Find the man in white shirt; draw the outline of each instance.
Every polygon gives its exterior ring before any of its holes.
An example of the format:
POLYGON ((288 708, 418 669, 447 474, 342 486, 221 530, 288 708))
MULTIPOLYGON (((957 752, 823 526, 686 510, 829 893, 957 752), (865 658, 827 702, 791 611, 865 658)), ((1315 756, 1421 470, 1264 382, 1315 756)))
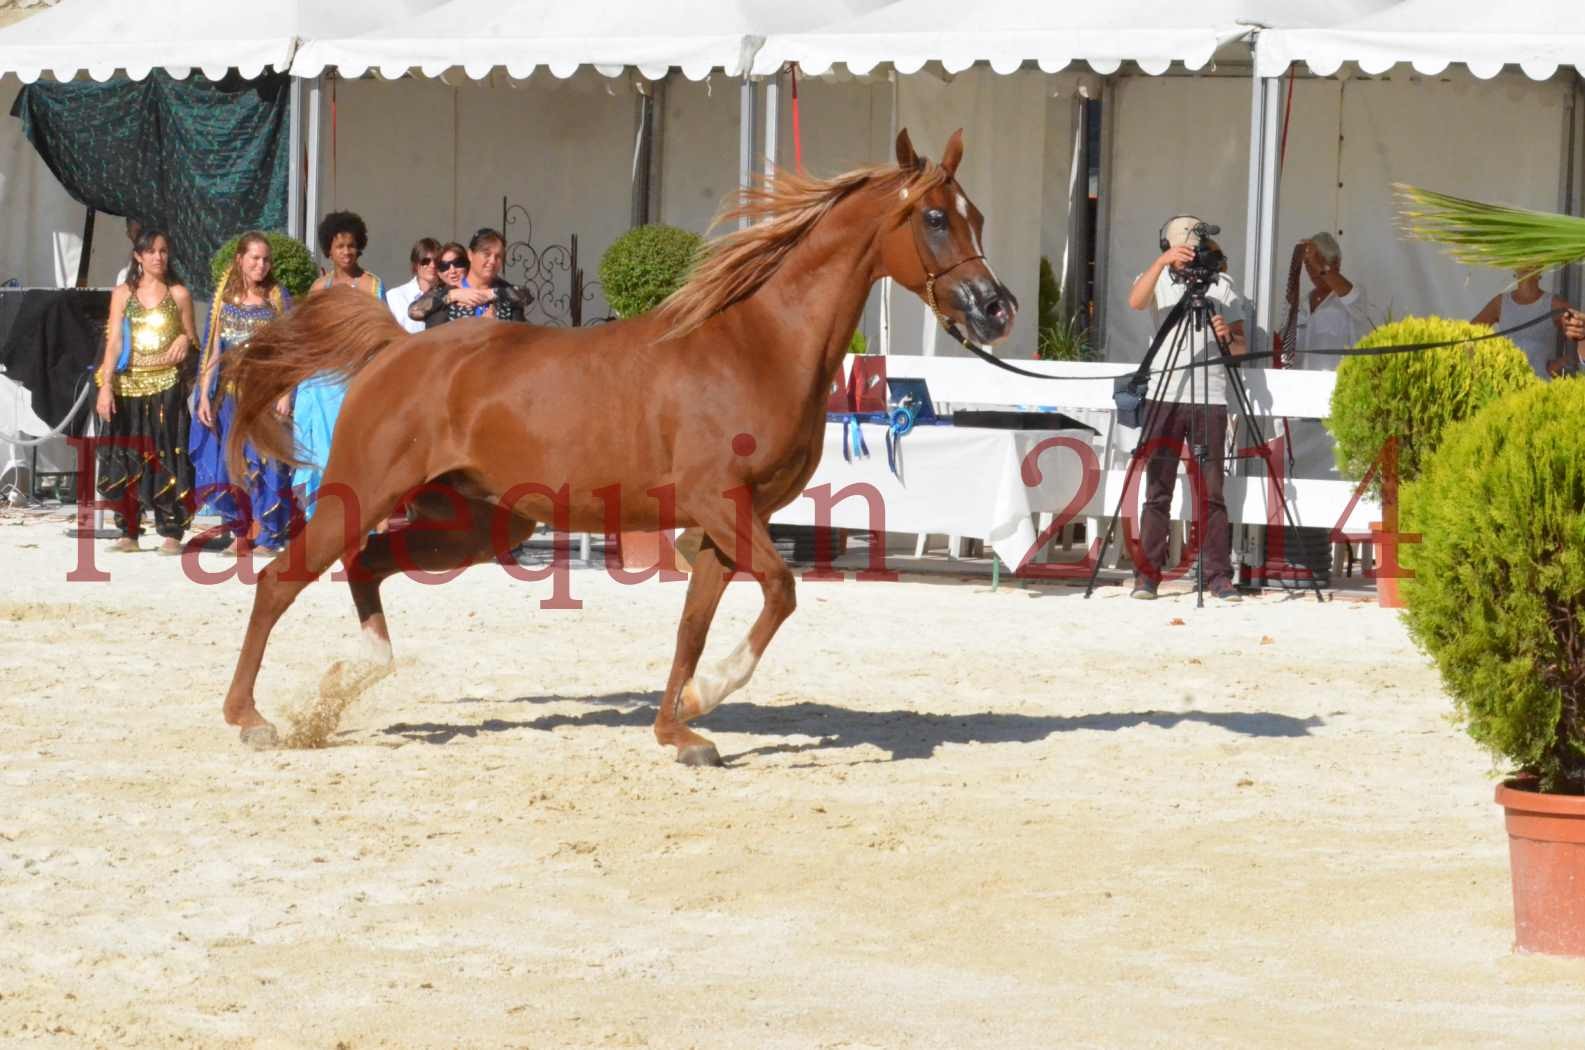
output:
MULTIPOLYGON (((1153 398, 1160 387, 1160 403, 1146 406, 1147 418, 1154 417, 1143 439, 1150 454, 1146 467, 1146 496, 1140 524, 1141 564, 1137 565, 1133 597, 1155 599, 1168 549, 1167 534, 1173 492, 1183 447, 1204 444, 1207 454, 1203 475, 1204 516, 1196 506, 1207 588, 1214 597, 1229 602, 1240 601, 1231 573, 1231 535, 1224 495, 1224 451, 1228 420, 1226 365, 1184 367, 1222 355, 1218 340, 1236 355, 1246 351, 1244 327, 1248 304, 1224 274, 1217 274, 1204 295, 1215 311, 1208 329, 1194 327, 1186 316, 1164 339, 1151 369, 1175 368, 1164 380, 1152 376, 1148 390, 1153 398), (1176 360, 1169 360, 1174 345, 1182 345, 1176 360)), ((1129 295, 1130 308, 1149 311, 1157 329, 1187 290, 1181 271, 1195 258, 1201 220, 1193 216, 1176 216, 1163 225, 1160 235, 1162 254, 1135 280, 1129 295)))
POLYGON ((425 237, 415 242, 410 253, 412 276, 410 280, 386 292, 385 299, 397 321, 409 333, 418 333, 424 331, 424 323, 409 318, 408 309, 412 302, 435 287, 439 280, 436 266, 442 246, 433 238, 425 237))
MULTIPOLYGON (((1303 370, 1336 372, 1342 357, 1307 353, 1311 349, 1349 349, 1371 332, 1364 289, 1342 274, 1340 245, 1332 235, 1323 231, 1304 241, 1303 265, 1313 288, 1289 306, 1296 309, 1294 368, 1303 370)), ((1323 423, 1314 419, 1293 419, 1283 422, 1289 441, 1288 477, 1310 479, 1338 479, 1333 439, 1323 423)))
POLYGON ((1367 300, 1363 288, 1351 282, 1342 274, 1340 245, 1332 235, 1321 231, 1305 242, 1303 264, 1312 284, 1312 291, 1297 304, 1296 345, 1296 368, 1335 371, 1341 358, 1328 355, 1310 355, 1305 352, 1312 347, 1319 349, 1350 349, 1372 329, 1367 314, 1367 300))

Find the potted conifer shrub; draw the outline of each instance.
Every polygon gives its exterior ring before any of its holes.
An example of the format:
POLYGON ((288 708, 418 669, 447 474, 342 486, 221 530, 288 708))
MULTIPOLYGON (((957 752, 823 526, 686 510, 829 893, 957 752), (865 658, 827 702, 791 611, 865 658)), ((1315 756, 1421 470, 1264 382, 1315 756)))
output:
MULTIPOLYGON (((1488 339, 1427 351, 1344 358, 1338 370, 1327 425, 1335 441, 1339 472, 1357 481, 1371 474, 1391 440, 1395 440, 1396 484, 1386 484, 1383 470, 1373 474, 1370 493, 1382 502, 1385 520, 1397 519, 1397 487, 1418 477, 1425 462, 1433 455, 1448 427, 1477 413, 1484 406, 1507 394, 1539 383, 1521 351, 1508 339, 1488 339)), ((1461 321, 1432 317, 1408 317, 1377 328, 1358 344, 1360 348, 1466 340, 1490 334, 1488 328, 1461 321)), ((1377 576, 1378 601, 1385 606, 1400 607, 1397 576, 1385 574, 1377 576)))
MULTIPOLYGON (((697 234, 672 226, 653 224, 633 228, 613 242, 602 257, 598 270, 604 296, 616 315, 621 318, 636 317, 656 307, 684 283, 702 245, 702 239, 697 234)), ((618 537, 623 566, 628 569, 648 569, 660 563, 662 545, 660 532, 623 532, 618 537)), ((687 570, 686 561, 679 555, 676 559, 678 569, 687 570)))
POLYGON ((1406 624, 1414 640, 1434 659, 1467 731, 1513 771, 1495 793, 1506 811, 1518 949, 1585 956, 1585 380, 1530 385, 1449 430, 1421 477, 1402 491, 1403 521, 1422 541, 1404 549, 1404 562, 1415 574, 1404 582, 1406 624))

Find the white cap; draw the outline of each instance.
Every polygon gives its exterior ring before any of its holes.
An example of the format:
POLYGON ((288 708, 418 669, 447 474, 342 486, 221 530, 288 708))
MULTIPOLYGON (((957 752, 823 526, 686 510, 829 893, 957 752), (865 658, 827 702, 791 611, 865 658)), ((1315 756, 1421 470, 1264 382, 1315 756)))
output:
POLYGON ((1169 249, 1185 245, 1197 247, 1201 238, 1192 230, 1203 221, 1194 216, 1180 215, 1169 220, 1161 229, 1161 239, 1169 249))

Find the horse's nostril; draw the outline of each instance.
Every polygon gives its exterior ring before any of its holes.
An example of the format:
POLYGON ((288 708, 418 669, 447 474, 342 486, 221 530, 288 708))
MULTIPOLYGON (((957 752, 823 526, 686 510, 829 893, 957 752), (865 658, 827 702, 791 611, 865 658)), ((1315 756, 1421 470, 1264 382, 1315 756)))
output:
POLYGON ((999 298, 991 298, 983 307, 985 314, 992 319, 1001 320, 1007 315, 1007 306, 1003 299, 999 298))

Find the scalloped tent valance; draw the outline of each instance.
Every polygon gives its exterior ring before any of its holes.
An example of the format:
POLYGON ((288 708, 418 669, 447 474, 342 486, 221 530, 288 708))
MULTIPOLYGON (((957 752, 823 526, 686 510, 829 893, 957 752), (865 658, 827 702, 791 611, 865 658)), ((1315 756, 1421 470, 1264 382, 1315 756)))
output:
POLYGON ((58 5, 0 30, 0 74, 12 73, 27 84, 48 73, 65 82, 84 72, 103 83, 122 70, 133 80, 141 80, 158 67, 181 79, 197 68, 212 80, 220 80, 234 67, 244 78, 255 78, 267 68, 287 72, 302 40, 353 35, 396 20, 410 21, 435 8, 439 0, 251 0, 245 3, 218 0, 63 0, 58 5))
POLYGON ((608 0, 599 4, 568 3, 563 0, 451 0, 415 23, 388 24, 357 36, 315 38, 304 43, 291 67, 294 75, 311 78, 331 66, 352 77, 373 69, 391 79, 415 68, 430 77, 457 66, 479 80, 498 67, 521 79, 542 67, 564 79, 586 64, 611 77, 631 68, 654 80, 676 66, 691 80, 702 80, 719 68, 736 75, 745 71, 767 35, 798 30, 882 8, 886 0, 669 0, 608 0))
POLYGON ((794 34, 770 35, 756 57, 754 72, 768 75, 789 61, 815 76, 840 63, 859 75, 887 62, 903 74, 915 72, 931 61, 940 61, 948 72, 958 72, 984 60, 999 73, 1011 73, 1029 61, 1052 73, 1081 60, 1102 75, 1115 72, 1124 61, 1133 61, 1149 74, 1163 74, 1175 61, 1190 69, 1204 68, 1220 47, 1249 33, 1252 25, 1319 26, 1385 7, 1391 0, 1157 0, 1114 0, 1110 4, 1076 3, 1069 0, 981 0, 968 18, 961 0, 900 0, 874 12, 794 34))
POLYGON ((1381 11, 1325 27, 1284 27, 1261 34, 1256 73, 1264 77, 1281 76, 1294 62, 1304 62, 1316 75, 1332 75, 1346 62, 1355 62, 1364 73, 1379 74, 1405 62, 1424 75, 1435 75, 1458 63, 1479 79, 1490 79, 1508 65, 1517 65, 1532 79, 1545 81, 1566 65, 1585 71, 1585 0, 1530 0, 1522 4, 1501 5, 1471 0, 1405 0, 1381 11))

